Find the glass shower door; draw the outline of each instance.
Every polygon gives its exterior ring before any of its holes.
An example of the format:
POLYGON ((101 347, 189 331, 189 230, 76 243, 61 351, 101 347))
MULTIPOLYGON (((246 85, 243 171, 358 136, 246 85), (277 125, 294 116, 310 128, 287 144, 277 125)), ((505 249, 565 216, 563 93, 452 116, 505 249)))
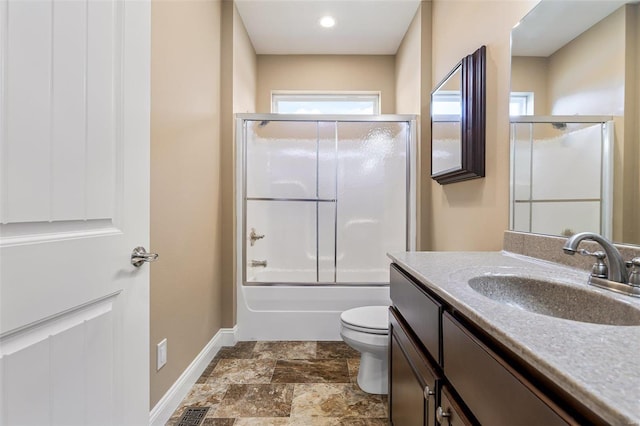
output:
POLYGON ((244 126, 244 209, 245 215, 244 282, 260 284, 388 284, 389 252, 406 250, 408 246, 408 152, 411 125, 406 121, 365 121, 275 120, 246 120, 244 126))
POLYGON ((338 158, 337 191, 337 244, 336 281, 343 283, 386 283, 389 279, 389 260, 385 254, 389 252, 407 250, 407 153, 409 126, 407 122, 339 122, 337 130, 338 158))
POLYGON ((334 280, 335 251, 334 233, 324 231, 335 227, 335 124, 311 121, 246 121, 246 162, 245 171, 246 193, 246 282, 267 283, 315 283, 334 280))

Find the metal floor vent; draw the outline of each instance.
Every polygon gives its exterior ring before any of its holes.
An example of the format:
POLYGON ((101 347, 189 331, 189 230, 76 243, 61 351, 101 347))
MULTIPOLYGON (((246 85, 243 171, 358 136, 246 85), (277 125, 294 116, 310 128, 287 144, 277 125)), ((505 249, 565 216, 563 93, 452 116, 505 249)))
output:
POLYGON ((209 408, 210 407, 195 407, 191 408, 186 409, 177 426, 199 426, 203 420, 209 408))

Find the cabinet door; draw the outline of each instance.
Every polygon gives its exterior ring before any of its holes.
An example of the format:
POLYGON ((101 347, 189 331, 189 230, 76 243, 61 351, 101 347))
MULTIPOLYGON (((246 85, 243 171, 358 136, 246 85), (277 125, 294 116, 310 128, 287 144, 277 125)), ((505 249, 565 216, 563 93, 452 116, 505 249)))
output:
POLYGON ((434 371, 430 360, 420 353, 413 340, 408 334, 406 328, 396 314, 395 309, 390 309, 390 366, 389 371, 390 377, 389 381, 390 385, 389 402, 390 423, 395 426, 434 426, 437 389, 439 385, 439 376, 434 371))
POLYGON ((475 425, 479 424, 468 415, 467 415, 462 407, 452 395, 447 386, 443 386, 441 392, 440 406, 437 408, 436 413, 437 424, 441 426, 452 426, 475 425))

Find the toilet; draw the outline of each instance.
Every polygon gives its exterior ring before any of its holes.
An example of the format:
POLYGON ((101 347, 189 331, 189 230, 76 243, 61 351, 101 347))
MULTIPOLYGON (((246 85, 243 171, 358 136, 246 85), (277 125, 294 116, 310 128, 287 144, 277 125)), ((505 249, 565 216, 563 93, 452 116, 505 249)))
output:
POLYGON ((364 306, 341 312, 341 336, 344 342, 361 353, 360 365, 357 379, 357 383, 363 391, 374 394, 388 394, 388 347, 389 343, 388 336, 389 329, 388 306, 364 306))

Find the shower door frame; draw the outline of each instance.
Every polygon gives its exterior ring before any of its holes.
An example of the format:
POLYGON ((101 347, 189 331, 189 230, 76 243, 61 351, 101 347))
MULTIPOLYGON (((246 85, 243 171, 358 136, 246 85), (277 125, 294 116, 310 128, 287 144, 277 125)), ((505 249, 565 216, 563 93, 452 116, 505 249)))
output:
MULTIPOLYGON (((406 251, 412 251, 416 249, 417 230, 417 188, 418 164, 416 159, 418 131, 418 116, 406 114, 365 115, 289 114, 267 114, 241 113, 236 115, 236 157, 235 162, 236 166, 235 179, 236 209, 241 219, 237 224, 234 239, 236 243, 243 241, 236 250, 236 272, 241 279, 241 284, 245 286, 312 286, 316 287, 327 286, 336 287, 345 286, 350 287, 365 286, 388 286, 389 282, 372 283, 368 282, 339 282, 335 279, 331 282, 266 282, 262 281, 254 282, 247 282, 246 266, 247 262, 247 152, 246 145, 247 141, 246 126, 246 121, 326 122, 335 123, 337 136, 338 122, 355 122, 374 123, 378 122, 403 123, 408 123, 408 134, 405 142, 406 156, 406 208, 405 229, 406 251), (238 235, 243 239, 238 241, 238 235)), ((334 222, 334 242, 335 250, 334 257, 337 255, 337 218, 334 222)), ((295 199, 295 201, 303 201, 316 202, 316 211, 319 202, 324 200, 317 199, 295 199)), ((316 214, 316 245, 318 245, 318 218, 316 214)), ((336 258, 334 258, 334 278, 337 273, 336 258)), ((336 192, 334 201, 337 209, 338 196, 336 192)), ((338 164, 336 155, 336 186, 338 164)), ((293 199, 278 199, 278 201, 294 201, 293 199)), ((315 258, 319 259, 319 250, 317 249, 315 258)))
MULTIPOLYGON (((514 125, 521 124, 529 124, 531 139, 533 134, 533 125, 538 124, 564 124, 568 123, 575 124, 601 124, 601 163, 600 174, 601 178, 600 185, 600 228, 599 233, 606 238, 612 239, 613 229, 613 206, 614 140, 614 125, 613 116, 603 115, 558 115, 544 116, 528 115, 526 116, 510 116, 510 148, 509 229, 513 230, 515 223, 515 206, 516 202, 514 181, 515 173, 515 141, 517 136, 514 125)), ((531 233, 533 217, 531 211, 534 202, 530 195, 529 204, 529 233, 531 233)), ((554 201, 566 202, 577 201, 573 199, 559 199, 554 201)), ((530 179, 533 177, 530 172, 530 179)), ((532 168, 532 158, 530 166, 532 168)))

